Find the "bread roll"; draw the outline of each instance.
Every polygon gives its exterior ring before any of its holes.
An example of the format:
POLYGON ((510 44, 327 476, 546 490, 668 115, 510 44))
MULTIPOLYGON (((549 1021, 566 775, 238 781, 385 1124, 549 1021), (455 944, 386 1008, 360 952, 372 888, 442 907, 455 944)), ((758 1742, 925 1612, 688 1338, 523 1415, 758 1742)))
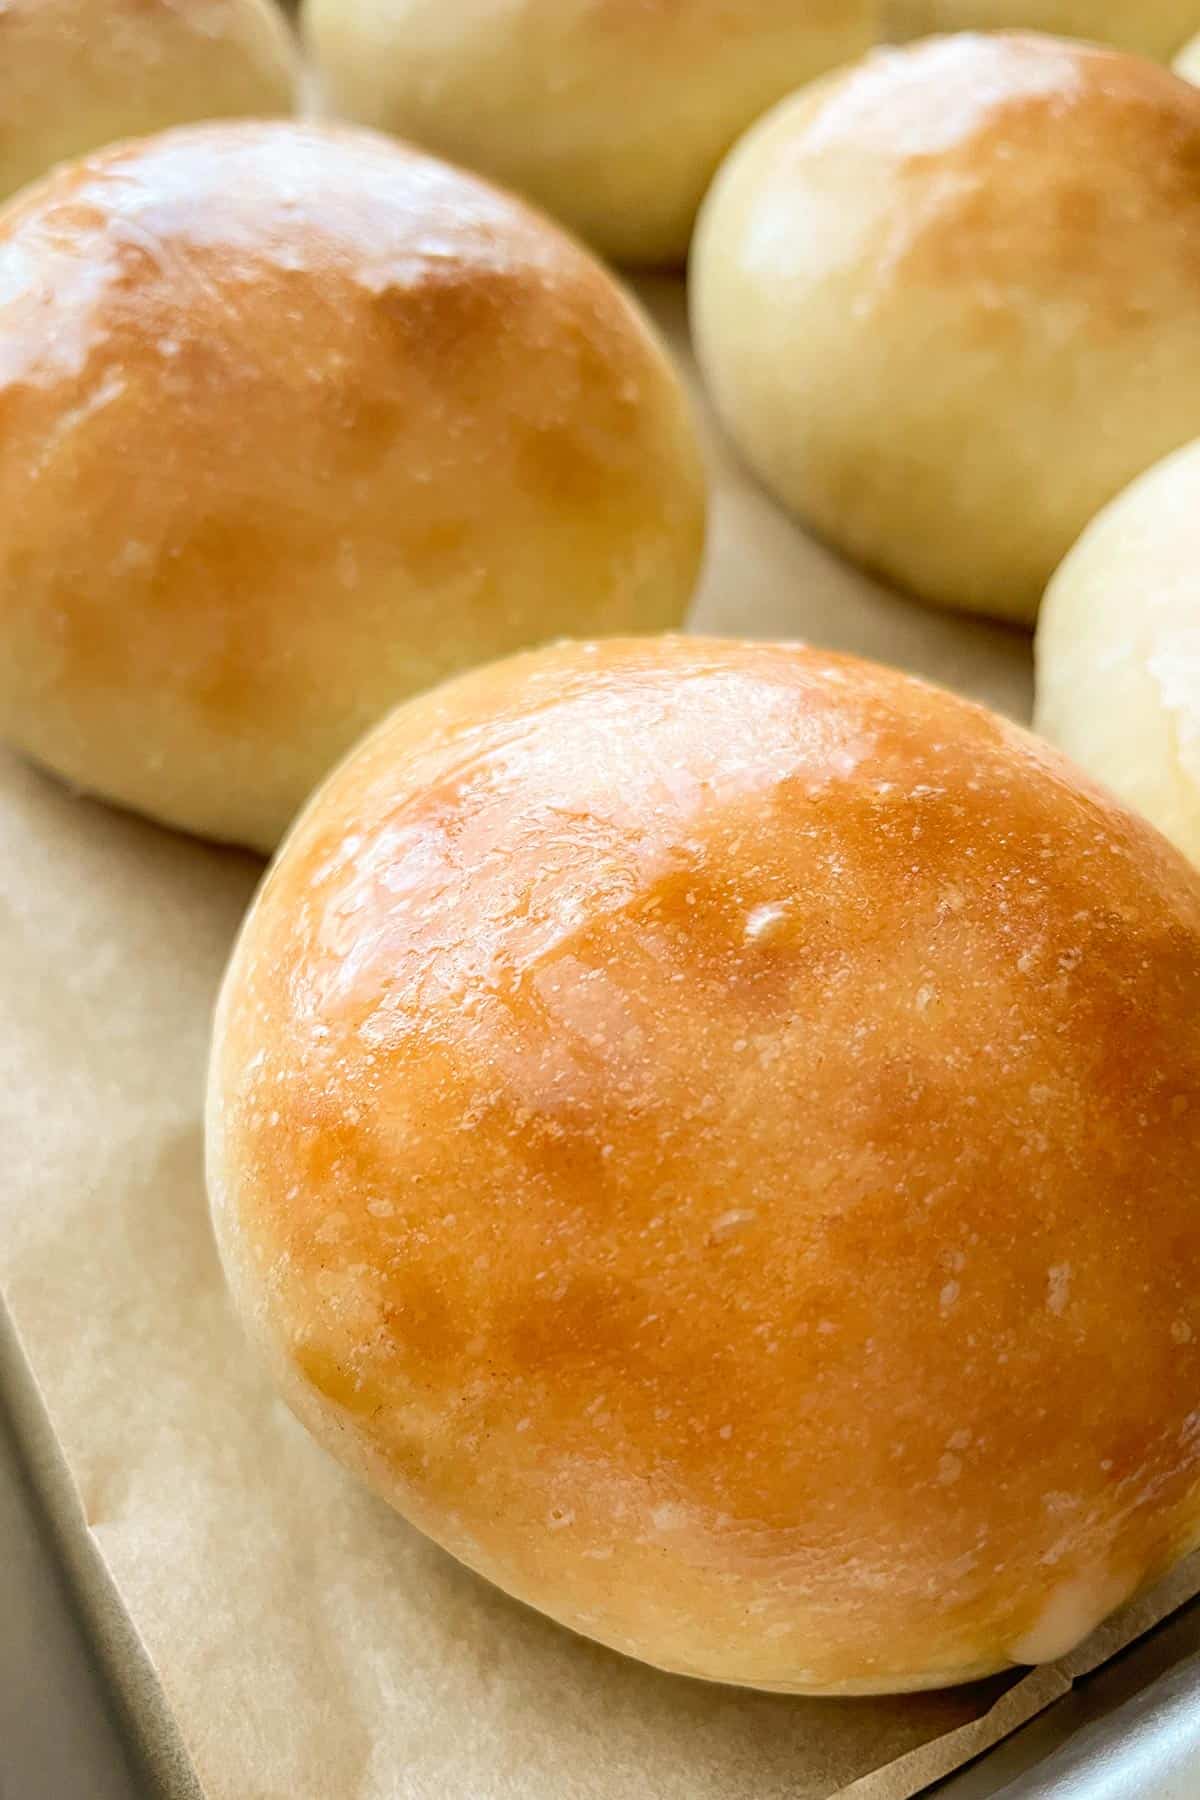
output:
POLYGON ((1132 486, 1089 527, 1050 585, 1039 624, 1037 726, 1129 805, 1144 814, 1194 861, 1200 864, 1200 443, 1170 457, 1132 486))
POLYGON ((67 778, 176 826, 270 849, 310 789, 359 734, 398 700, 468 664, 562 634, 652 631, 680 621, 702 552, 704 501, 699 455, 678 379, 644 319, 601 267, 539 216, 478 180, 367 132, 281 123, 196 127, 104 153, 61 172, 0 219, 0 733, 67 778))
POLYGON ((1145 467, 1200 432, 1200 294, 1195 247, 1200 237, 1200 94, 1167 72, 1133 57, 1037 36, 961 36, 884 52, 786 102, 746 137, 724 166, 704 207, 693 257, 693 315, 701 364, 733 436, 765 483, 835 545, 895 583, 942 605, 1031 623, 1047 579, 1090 517, 1145 467))
POLYGON ((665 264, 683 260, 699 202, 720 159, 743 130, 776 100, 816 74, 858 54, 873 41, 876 0, 694 0, 685 6, 660 0, 512 0, 500 7, 491 0, 306 0, 301 20, 332 110, 410 138, 529 194, 619 262, 665 264))
POLYGON ((272 0, 5 0, 0 7, 0 200, 39 176, 56 163, 112 141, 191 120, 240 115, 271 115, 291 112, 296 61, 289 32, 272 0))
POLYGON ((222 991, 211 1074, 208 1147, 215 1229, 238 1308, 300 1419, 395 1507, 477 1571, 576 1630, 670 1670, 780 1690, 833 1694, 920 1688, 1058 1656, 1200 1536, 1200 879, 1155 832, 1075 775, 1063 759, 991 714, 888 670, 800 647, 672 639, 559 647, 476 672, 400 710, 334 775, 296 827, 249 917, 222 991))
POLYGON ((1200 34, 1189 40, 1176 56, 1173 65, 1174 72, 1182 78, 1196 84, 1200 84, 1200 34))
POLYGON ((1167 61, 1196 27, 1200 17, 1195 0, 879 0, 883 37, 896 41, 934 33, 1021 28, 1098 41, 1167 61))

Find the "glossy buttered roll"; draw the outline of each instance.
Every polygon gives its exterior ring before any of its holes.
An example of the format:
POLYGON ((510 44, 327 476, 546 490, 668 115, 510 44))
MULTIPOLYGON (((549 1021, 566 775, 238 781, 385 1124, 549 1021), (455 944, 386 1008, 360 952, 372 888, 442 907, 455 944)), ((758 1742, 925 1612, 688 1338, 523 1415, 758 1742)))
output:
POLYGON ((539 215, 476 178, 368 132, 296 123, 203 125, 101 152, 61 171, 0 214, 0 734, 76 784, 189 830, 270 850, 315 782, 395 702, 469 664, 562 634, 654 631, 681 620, 696 576, 704 533, 704 481, 689 411, 669 358, 637 308, 595 260, 539 215))
POLYGON ((670 1670, 786 1691, 852 1693, 936 1686, 1059 1655, 1198 1540, 1200 1513, 1200 878, 1163 839, 1028 735, 989 713, 892 671, 796 646, 673 639, 557 647, 473 673, 399 710, 328 782, 297 824, 248 917, 222 990, 210 1078, 207 1156, 215 1229, 238 1311, 296 1413, 346 1465, 464 1562, 573 1629, 670 1670))

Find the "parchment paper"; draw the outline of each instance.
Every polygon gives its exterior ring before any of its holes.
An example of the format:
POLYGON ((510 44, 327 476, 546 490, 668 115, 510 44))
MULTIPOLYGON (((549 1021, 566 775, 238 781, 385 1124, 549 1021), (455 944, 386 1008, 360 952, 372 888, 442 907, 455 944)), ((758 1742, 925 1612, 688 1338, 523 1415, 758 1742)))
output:
MULTIPOLYGON (((251 859, 203 846, 80 798, 13 759, 0 759, 0 1119, 6 1155, 0 1202, 0 1275, 15 1331, 0 1337, 0 1363, 100 1639, 168 1791, 190 1791, 180 1738, 207 1800, 829 1800, 898 1800, 971 1758, 1065 1690, 1071 1678, 1198 1590, 1200 1567, 1189 1566, 1063 1667, 917 1699, 818 1702, 758 1695, 661 1676, 569 1635, 466 1573, 342 1475, 274 1400, 228 1313, 209 1232, 202 1181, 201 1101, 210 1005, 233 934, 261 870, 251 859)), ((1029 642, 1016 634, 929 613, 864 581, 791 525, 713 440, 715 507, 711 556, 694 623, 705 631, 805 637, 898 662, 1024 716, 1029 703, 1029 642)), ((662 283, 646 294, 678 343, 683 309, 677 287, 662 283)))

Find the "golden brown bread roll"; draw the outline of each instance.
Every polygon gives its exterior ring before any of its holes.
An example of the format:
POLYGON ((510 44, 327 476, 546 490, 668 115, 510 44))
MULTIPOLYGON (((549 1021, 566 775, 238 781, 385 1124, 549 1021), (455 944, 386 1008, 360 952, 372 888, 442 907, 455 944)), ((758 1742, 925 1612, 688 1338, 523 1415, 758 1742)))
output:
POLYGON ((222 991, 211 1074, 208 1161, 216 1232, 238 1307, 300 1419, 387 1499, 465 1562, 574 1629, 671 1670, 783 1690, 857 1692, 938 1685, 1060 1653, 1197 1540, 1200 1517, 1200 879, 1155 832, 1077 777, 1061 757, 994 715, 888 670, 802 647, 670 639, 558 647, 474 673, 398 711, 332 778, 298 824, 250 914, 222 991))
POLYGON ((875 0, 669 0, 512 0, 500 7, 491 0, 306 0, 302 26, 321 75, 326 104, 337 113, 397 132, 529 194, 618 261, 648 265, 682 261, 697 207, 718 162, 742 131, 776 100, 816 74, 862 52, 875 38, 875 0))
POLYGON ((839 548, 907 589, 944 605, 1031 623, 1047 579, 1089 519, 1139 472, 1200 432, 1200 93, 1166 71, 1132 56, 1037 36, 958 36, 879 53, 786 102, 749 134, 723 167, 705 204, 692 257, 692 309, 701 363, 732 436, 769 487, 839 548))
POLYGON ((884 39, 899 40, 935 33, 1020 28, 1102 42, 1166 61, 1196 28, 1199 17, 1196 0, 880 0, 880 20, 884 39))
POLYGON ((0 201, 56 163, 112 141, 191 120, 242 115, 273 115, 292 111, 296 59, 288 30, 272 0, 5 0, 0 9, 0 201))
POLYGON ((1198 442, 1175 454, 1141 478, 1090 525, 1050 583, 1038 623, 1037 725, 1090 773, 1154 823, 1195 862, 1200 864, 1200 446, 1198 442))
POLYGON ((473 662, 561 634, 654 631, 682 618, 702 550, 704 503, 699 455, 678 379, 645 320, 603 269, 538 215, 478 180, 367 132, 284 123, 196 127, 95 155, 32 191, 0 218, 0 734, 80 785, 192 830, 269 849, 313 785, 363 730, 399 699, 473 662))

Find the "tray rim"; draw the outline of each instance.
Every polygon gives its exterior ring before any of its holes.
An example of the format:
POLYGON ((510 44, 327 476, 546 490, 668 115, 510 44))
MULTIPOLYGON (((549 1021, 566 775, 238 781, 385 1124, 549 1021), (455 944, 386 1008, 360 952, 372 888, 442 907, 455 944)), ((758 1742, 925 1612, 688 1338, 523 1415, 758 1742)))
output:
POLYGON ((85 1651, 108 1702, 135 1779, 153 1800, 207 1800, 188 1754, 179 1724, 151 1659, 88 1526, 83 1500, 57 1436, 38 1379, 26 1356, 2 1286, 0 1282, 0 1400, 17 1459, 17 1471, 44 1532, 44 1540, 72 1599, 85 1651))

